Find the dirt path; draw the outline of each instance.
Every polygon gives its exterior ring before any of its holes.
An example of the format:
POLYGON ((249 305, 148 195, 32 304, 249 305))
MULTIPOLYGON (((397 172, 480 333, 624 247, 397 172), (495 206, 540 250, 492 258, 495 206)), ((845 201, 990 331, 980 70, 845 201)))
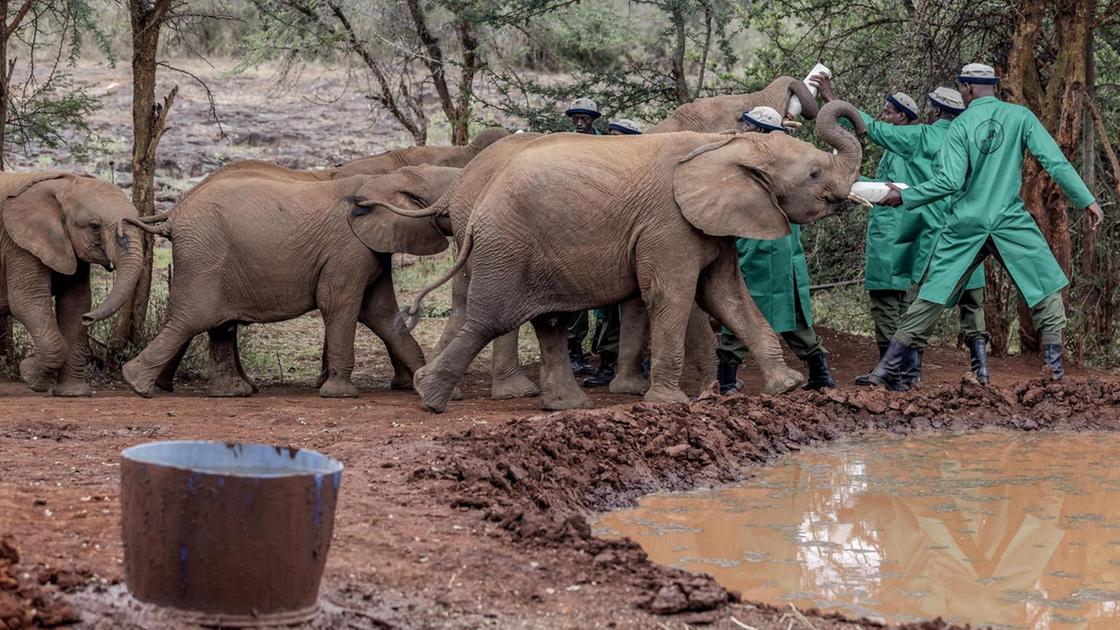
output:
MULTIPOLYGON (((191 389, 144 400, 113 386, 86 400, 53 399, 31 394, 17 382, 0 384, 0 462, 0 532, 16 541, 25 565, 77 571, 105 594, 76 598, 90 626, 113 627, 135 618, 136 612, 120 605, 121 555, 117 454, 125 447, 150 440, 189 439, 266 442, 315 449, 339 458, 347 466, 323 591, 334 622, 355 627, 653 627, 714 619, 728 625, 729 614, 758 627, 787 627, 780 611, 723 604, 729 595, 709 580, 650 565, 637 547, 588 539, 584 514, 623 503, 651 490, 728 482, 747 474, 749 466, 797 446, 864 430, 962 430, 990 424, 1007 428, 1120 428, 1120 381, 1115 374, 1072 372, 1069 391, 1032 387, 961 390, 966 353, 936 348, 926 360, 930 368, 923 391, 894 399, 845 385, 831 395, 801 393, 777 399, 753 396, 668 406, 635 405, 635 398, 592 393, 599 411, 543 416, 535 400, 489 401, 483 375, 474 374, 465 399, 440 416, 423 413, 411 392, 367 391, 357 400, 325 400, 308 388, 270 388, 249 399, 210 399, 191 389), (652 617, 649 610, 688 611, 684 616, 652 617)), ((841 384, 866 367, 874 350, 860 339, 829 334, 841 384)), ((1034 361, 1014 358, 994 361, 995 380, 1003 386, 1038 376, 1034 361)))

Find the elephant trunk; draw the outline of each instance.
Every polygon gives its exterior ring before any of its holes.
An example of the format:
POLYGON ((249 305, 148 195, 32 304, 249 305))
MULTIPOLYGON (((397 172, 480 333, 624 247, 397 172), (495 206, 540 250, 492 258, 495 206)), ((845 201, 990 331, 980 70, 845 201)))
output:
POLYGON ((807 85, 802 81, 795 79, 791 79, 788 85, 788 91, 790 96, 797 96, 801 104, 801 110, 800 115, 807 120, 815 119, 819 114, 820 109, 816 98, 810 91, 807 85))
POLYGON ((839 118, 846 118, 859 134, 866 133, 866 128, 857 109, 845 101, 836 100, 829 103, 820 109, 817 119, 816 127, 818 135, 838 152, 834 159, 842 171, 852 176, 852 181, 857 177, 862 158, 862 148, 858 138, 839 124, 839 118))
POLYGON ((110 259, 116 270, 112 287, 106 299, 89 313, 83 314, 82 321, 86 325, 106 319, 114 314, 132 298, 143 269, 143 236, 137 228, 119 225, 114 233, 116 247, 109 249, 112 253, 110 259))

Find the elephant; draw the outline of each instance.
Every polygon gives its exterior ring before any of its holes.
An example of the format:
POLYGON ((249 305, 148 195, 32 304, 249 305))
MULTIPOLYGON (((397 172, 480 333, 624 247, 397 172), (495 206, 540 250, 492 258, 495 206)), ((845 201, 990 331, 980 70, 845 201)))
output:
POLYGON ((84 372, 88 357, 88 325, 108 318, 132 298, 142 271, 144 238, 137 221, 138 212, 122 191, 112 184, 87 175, 57 172, 0 175, 0 314, 12 316, 26 328, 34 343, 34 353, 19 363, 20 376, 32 390, 59 396, 87 396, 91 392, 84 372), (110 293, 102 303, 91 310, 90 265, 97 265, 116 270, 110 293))
POLYGON ((377 175, 386 174, 405 166, 429 165, 462 168, 484 149, 494 142, 508 135, 508 131, 499 127, 493 127, 480 132, 465 146, 418 146, 394 149, 377 155, 353 160, 329 169, 331 179, 338 179, 356 175, 377 175))
POLYGON ((764 89, 748 94, 725 95, 702 98, 678 107, 666 119, 647 130, 647 134, 681 131, 718 132, 733 126, 743 112, 759 106, 769 106, 782 113, 788 112, 791 96, 797 96, 802 105, 801 116, 807 119, 814 119, 819 111, 816 100, 804 82, 788 76, 779 76, 764 89))
POLYGON ((684 132, 612 138, 563 134, 532 138, 490 176, 461 234, 462 245, 451 274, 471 263, 465 323, 435 359, 415 373, 414 386, 427 410, 444 412, 453 389, 474 356, 493 339, 531 320, 541 348, 545 390, 574 392, 579 389, 565 362, 565 330, 556 314, 620 302, 640 294, 649 312, 652 347, 651 385, 644 396, 649 402, 687 401, 679 386, 687 325, 694 302, 729 328, 749 346, 762 372, 765 390, 776 394, 796 386, 801 376, 786 366, 778 340, 750 298, 738 268, 734 238, 774 239, 789 234, 789 223, 806 223, 845 209, 862 157, 860 141, 837 123, 841 114, 863 131, 856 109, 839 100, 819 111, 818 134, 837 151, 835 156, 784 134, 721 135, 684 132))
POLYGON ((390 271, 392 252, 431 255, 446 250, 449 241, 436 221, 401 217, 378 207, 387 203, 416 208, 431 205, 458 175, 461 169, 435 166, 409 166, 381 176, 359 176, 327 181, 307 180, 297 172, 289 179, 281 168, 270 164, 259 177, 243 168, 194 189, 163 222, 146 225, 146 229, 172 239, 174 268, 167 321, 157 337, 121 371, 126 382, 138 394, 149 397, 166 367, 178 361, 192 338, 202 332, 211 332, 212 368, 218 370, 218 381, 211 384, 212 395, 248 395, 254 389, 237 360, 235 338, 229 335, 240 324, 272 322, 293 318, 317 308, 322 312, 326 333, 324 348, 325 377, 319 388, 323 397, 353 397, 359 393, 352 382, 355 325, 360 320, 385 342, 399 374, 409 379, 424 362, 423 352, 400 320, 390 271))

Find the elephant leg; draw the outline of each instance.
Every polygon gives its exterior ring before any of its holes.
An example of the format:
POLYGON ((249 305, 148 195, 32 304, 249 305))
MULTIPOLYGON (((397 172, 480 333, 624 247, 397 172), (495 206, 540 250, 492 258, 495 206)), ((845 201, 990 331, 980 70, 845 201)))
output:
POLYGON ((483 322, 472 313, 454 338, 432 361, 416 372, 414 386, 425 408, 436 413, 442 413, 446 408, 453 391, 469 365, 486 344, 502 333, 512 329, 519 322, 505 323, 498 325, 483 322))
POLYGON ((164 366, 156 380, 156 386, 163 391, 170 392, 174 391, 174 377, 186 354, 189 348, 190 342, 182 345, 173 358, 164 366))
POLYGON ((138 394, 145 397, 151 397, 157 379, 171 361, 177 357, 181 349, 190 342, 193 337, 221 324, 223 322, 172 316, 169 319, 155 339, 136 357, 125 364, 122 368, 122 379, 138 394))
POLYGON ((320 396, 330 398, 344 398, 357 397, 359 392, 351 380, 354 364, 354 343, 357 323, 362 301, 361 289, 336 286, 331 277, 335 275, 340 277, 344 274, 332 274, 325 270, 317 292, 318 305, 323 317, 327 347, 328 374, 326 380, 319 389, 320 396))
POLYGON ((778 337, 750 296, 743 281, 733 244, 723 244, 718 258, 701 277, 698 296, 701 307, 732 331, 746 346, 758 365, 763 377, 764 391, 769 394, 783 393, 796 388, 802 381, 801 375, 786 365, 778 337))
POLYGON ((394 369, 394 376, 390 384, 391 389, 411 389, 415 372, 425 364, 425 358, 422 350, 399 316, 399 309, 389 269, 387 265, 366 293, 358 319, 383 341, 394 369))
POLYGON ((621 323, 619 345, 618 372, 608 388, 611 393, 619 394, 643 395, 649 388, 649 379, 642 374, 641 366, 645 349, 649 341, 649 320, 645 305, 639 297, 625 301, 620 306, 621 323))
POLYGON ((20 375, 28 386, 35 392, 46 392, 53 386, 57 371, 64 366, 70 353, 70 349, 57 321, 51 293, 52 279, 50 269, 42 264, 29 253, 21 252, 6 259, 9 306, 13 317, 26 328, 34 344, 34 354, 24 359, 19 366, 20 375))
POLYGON ((697 396, 716 379, 715 369, 717 364, 717 358, 715 353, 716 336, 711 327, 709 315, 697 306, 694 306, 689 319, 685 342, 685 354, 681 380, 682 390, 691 397, 697 396))
POLYGON ((60 290, 56 299, 56 317, 59 328, 68 345, 69 351, 65 363, 59 371, 57 381, 51 391, 52 395, 68 397, 89 396, 91 391, 86 378, 86 368, 89 353, 87 328, 82 324, 81 315, 89 311, 92 303, 88 273, 79 273, 60 280, 60 290))
POLYGON ((534 318, 532 322, 541 350, 541 380, 542 386, 541 407, 547 410, 558 410, 591 407, 591 400, 579 386, 571 369, 567 346, 567 331, 566 320, 556 314, 551 314, 534 318))
POLYGON ((215 397, 242 397, 252 395, 253 387, 242 378, 238 365, 238 352, 236 339, 237 331, 237 323, 226 323, 208 331, 209 345, 209 358, 208 371, 209 381, 207 395, 215 397))
POLYGON ((684 356, 685 335, 694 299, 697 282, 695 272, 665 269, 652 271, 651 277, 643 279, 641 271, 639 277, 651 324, 651 386, 643 398, 650 402, 687 402, 688 398, 680 388, 679 384, 684 356))
POLYGON ((329 364, 328 355, 329 357, 329 340, 326 334, 324 334, 323 345, 321 355, 321 369, 315 384, 315 388, 321 388, 328 378, 329 374, 328 368, 329 364))
MULTIPOLYGON (((492 348, 492 373, 491 395, 492 399, 506 399, 536 396, 541 393, 541 388, 531 381, 525 373, 520 363, 518 349, 518 330, 516 329, 495 339, 492 348)), ((544 371, 542 348, 542 372, 544 371)), ((569 367, 567 371, 571 372, 569 367)))

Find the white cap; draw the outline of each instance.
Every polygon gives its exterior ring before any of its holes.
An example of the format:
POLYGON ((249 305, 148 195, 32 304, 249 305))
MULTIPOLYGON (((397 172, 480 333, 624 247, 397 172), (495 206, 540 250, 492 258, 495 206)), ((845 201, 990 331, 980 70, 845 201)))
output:
POLYGON ((930 102, 939 107, 952 113, 959 113, 965 110, 965 106, 963 100, 960 94, 957 90, 946 87, 938 87, 927 95, 930 102))
POLYGON ((915 101, 902 91, 886 96, 886 100, 896 107, 900 111, 911 121, 918 119, 918 107, 915 101))
POLYGON ((782 117, 775 109, 767 106, 758 106, 748 112, 744 112, 741 116, 739 121, 752 123, 763 129, 770 131, 784 131, 782 124, 782 117))
POLYGON ((618 119, 616 120, 611 120, 608 125, 608 130, 616 130, 627 135, 641 134, 642 133, 640 125, 635 121, 628 119, 618 119))
POLYGON ((964 83, 987 84, 995 84, 998 80, 994 68, 985 64, 975 63, 971 63, 964 66, 957 78, 959 82, 964 83))
POLYGON ((565 111, 565 115, 570 116, 578 114, 584 114, 596 119, 601 116, 596 102, 589 98, 577 98, 571 104, 569 108, 565 111))

